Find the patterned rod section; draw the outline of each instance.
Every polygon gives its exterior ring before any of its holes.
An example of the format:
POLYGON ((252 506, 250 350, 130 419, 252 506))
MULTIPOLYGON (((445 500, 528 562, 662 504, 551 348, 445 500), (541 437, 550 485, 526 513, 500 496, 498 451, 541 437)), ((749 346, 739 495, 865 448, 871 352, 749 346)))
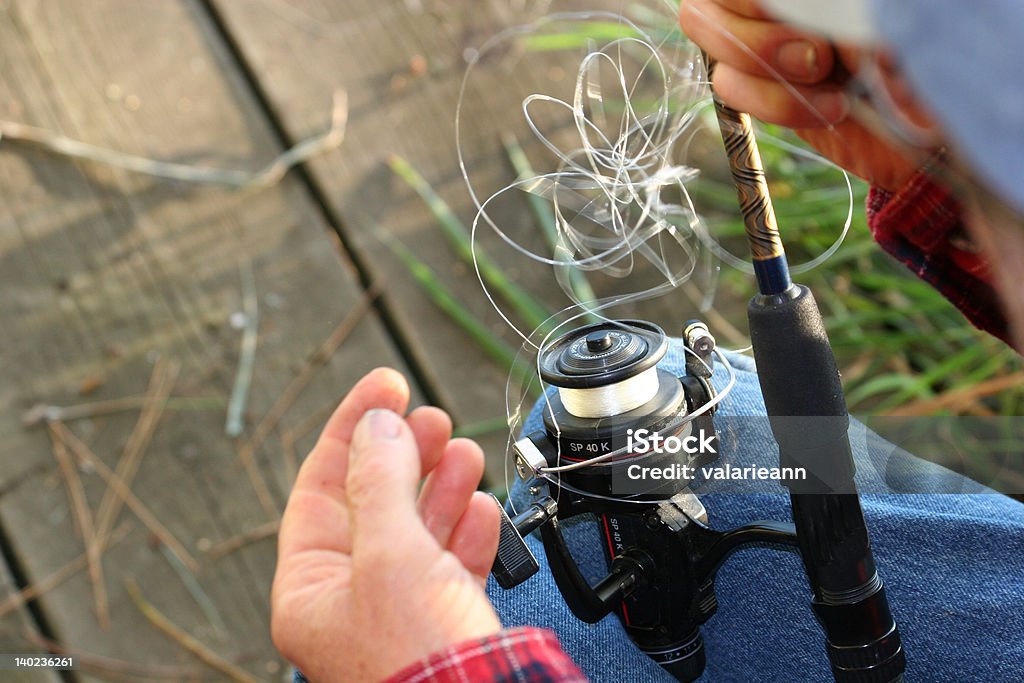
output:
MULTIPOLYGON (((763 165, 757 145, 749 115, 731 108, 715 96, 714 104, 734 183, 736 187, 749 245, 752 253, 754 269, 760 292, 766 295, 778 294, 786 290, 791 284, 789 270, 765 176, 763 165)), ((715 63, 703 54, 709 82, 715 63)))

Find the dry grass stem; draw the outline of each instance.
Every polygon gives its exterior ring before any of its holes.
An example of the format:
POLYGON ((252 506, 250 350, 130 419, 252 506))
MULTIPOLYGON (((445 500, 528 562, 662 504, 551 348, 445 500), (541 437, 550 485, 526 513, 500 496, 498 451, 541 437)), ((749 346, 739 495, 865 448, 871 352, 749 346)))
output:
POLYGON ((147 507, 107 465, 65 425, 59 422, 54 422, 52 427, 60 432, 62 438, 78 459, 91 465, 113 493, 129 507, 142 524, 170 550, 175 553, 185 566, 194 573, 198 571, 200 565, 185 547, 156 517, 147 507))
POLYGON ((298 465, 298 461, 295 443, 296 439, 292 429, 284 428, 280 434, 280 438, 283 466, 286 480, 291 487, 293 485, 297 477, 298 465))
POLYGON ((972 407, 977 408, 976 401, 986 397, 1019 387, 1024 383, 1024 372, 1017 372, 1006 376, 993 378, 968 387, 964 387, 953 390, 932 398, 913 402, 890 410, 886 414, 892 416, 916 416, 931 415, 940 410, 947 409, 958 413, 972 407))
POLYGON ((257 172, 223 169, 161 161, 128 154, 96 146, 44 129, 12 121, 0 121, 0 139, 7 138, 37 145, 55 154, 124 169, 132 172, 165 179, 195 183, 225 185, 242 189, 264 189, 277 184, 289 169, 325 152, 338 148, 343 142, 348 113, 347 96, 343 89, 334 92, 330 129, 326 133, 300 142, 280 155, 257 172))
MULTIPOLYGON (((131 411, 143 407, 147 399, 142 395, 63 406, 39 403, 23 413, 21 419, 24 427, 31 428, 48 421, 59 420, 67 422, 79 419, 131 411)), ((165 410, 211 410, 223 408, 224 402, 222 398, 211 396, 201 396, 192 398, 170 398, 165 404, 165 410)))
POLYGON ((276 519, 281 513, 274 504, 265 481, 256 464, 254 457, 256 452, 305 388, 321 366, 327 362, 337 349, 359 324, 379 294, 379 290, 373 286, 358 302, 315 352, 258 424, 253 434, 239 449, 239 457, 249 476, 255 491, 269 517, 276 519))
POLYGON ((55 405, 39 404, 34 406, 22 415, 22 424, 26 427, 31 427, 50 420, 70 420, 133 410, 140 408, 145 403, 145 396, 136 396, 103 401, 99 401, 64 407, 55 405))
MULTIPOLYGON (((158 423, 163 413, 163 407, 173 388, 180 366, 177 362, 160 359, 154 367, 147 393, 147 398, 115 470, 117 478, 123 483, 126 490, 130 490, 132 482, 158 423)), ((114 524, 125 500, 112 487, 107 489, 101 501, 96 518, 97 536, 102 542, 114 524)))
POLYGON ((93 589, 95 613, 100 627, 106 631, 109 627, 109 609, 100 549, 91 513, 80 477, 68 449, 64 436, 63 425, 49 423, 48 428, 52 444, 52 450, 61 472, 71 505, 74 520, 83 542, 86 552, 90 581, 93 589))
POLYGON ((213 546, 208 553, 211 559, 219 559, 238 550, 247 545, 276 535, 280 527, 280 519, 264 524, 228 539, 213 546))
POLYGON ((162 613, 144 598, 137 584, 132 579, 126 579, 125 587, 133 602, 146 619, 166 635, 213 669, 223 674, 237 683, 257 683, 258 679, 236 665, 226 660, 211 650, 195 638, 173 623, 162 613))

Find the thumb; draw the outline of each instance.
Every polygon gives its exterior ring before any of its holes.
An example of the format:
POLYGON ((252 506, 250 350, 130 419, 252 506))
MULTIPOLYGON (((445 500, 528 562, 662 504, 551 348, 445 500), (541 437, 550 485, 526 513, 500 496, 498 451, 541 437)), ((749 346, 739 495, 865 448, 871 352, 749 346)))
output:
POLYGON ((418 523, 415 499, 421 472, 420 459, 414 435, 402 417, 389 410, 375 409, 366 412, 357 424, 352 436, 346 482, 346 497, 353 529, 353 546, 357 548, 373 539, 395 539, 408 532, 410 525, 418 523))

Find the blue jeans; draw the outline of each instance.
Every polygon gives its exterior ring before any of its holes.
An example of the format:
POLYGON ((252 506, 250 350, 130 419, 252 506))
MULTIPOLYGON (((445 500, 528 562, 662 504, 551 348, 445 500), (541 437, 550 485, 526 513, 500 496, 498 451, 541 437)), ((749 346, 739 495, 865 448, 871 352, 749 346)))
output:
MULTIPOLYGON (((862 495, 862 504, 871 535, 876 562, 901 632, 907 656, 907 681, 1019 681, 1024 675, 1024 505, 895 448, 855 422, 850 431, 858 469, 857 482, 862 491, 908 490, 899 482, 913 480, 915 490, 958 491, 962 493, 873 493, 862 495)), ((832 681, 821 630, 810 609, 810 589, 798 554, 754 547, 737 553, 720 569, 716 582, 719 610, 703 627, 708 662, 702 681, 832 681)), ((553 582, 539 539, 534 534, 527 540, 542 566, 540 572, 513 590, 503 591, 491 579, 487 589, 505 626, 533 625, 555 630, 565 650, 594 683, 674 680, 633 645, 613 615, 593 625, 580 622, 570 613, 553 582)), ((780 486, 779 493, 712 494, 703 498, 713 527, 726 529, 759 519, 790 520, 789 497, 780 486)), ((765 415, 752 359, 732 354, 738 382, 717 416, 765 415)), ((567 539, 584 571, 594 581, 604 574, 604 561, 595 525, 584 523, 566 529, 567 539)), ((764 421, 761 432, 742 435, 743 452, 731 454, 734 462, 776 464, 778 451, 764 421)), ((661 366, 681 374, 682 353, 676 344, 661 366)), ((525 424, 526 434, 541 429, 540 410, 536 406, 525 424)), ((529 497, 521 484, 513 489, 513 500, 520 504, 529 497)), ((716 386, 724 384, 725 372, 715 371, 716 386)))

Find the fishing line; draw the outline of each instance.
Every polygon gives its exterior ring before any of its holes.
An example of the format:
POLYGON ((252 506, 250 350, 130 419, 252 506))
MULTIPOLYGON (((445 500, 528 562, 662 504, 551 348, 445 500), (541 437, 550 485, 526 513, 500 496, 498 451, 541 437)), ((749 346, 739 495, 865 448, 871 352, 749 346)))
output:
MULTIPOLYGON (((586 320, 612 321, 609 309, 661 296, 700 275, 708 284, 704 304, 712 304, 720 264, 750 273, 753 265, 725 249, 703 217, 689 188, 701 174, 690 154, 696 136, 707 127, 710 113, 708 78, 698 49, 676 32, 646 28, 618 13, 596 11, 554 14, 498 33, 476 50, 467 51, 467 68, 460 87, 455 119, 458 165, 477 211, 472 224, 470 243, 476 277, 493 309, 523 341, 513 365, 532 367, 528 381, 511 372, 506 383, 506 415, 512 442, 532 401, 530 390, 540 386, 545 411, 553 418, 549 387, 539 378, 540 355, 552 340, 586 320), (573 30, 586 36, 586 50, 570 62, 576 66, 569 97, 534 91, 521 99, 520 114, 530 142, 550 155, 544 169, 530 177, 522 177, 492 192, 479 192, 469 171, 463 139, 463 109, 471 81, 483 62, 511 54, 523 60, 531 42, 566 35, 573 30), (536 330, 521 329, 492 293, 480 269, 477 254, 482 226, 521 256, 553 268, 557 284, 571 302, 536 330), (554 243, 542 251, 530 245, 532 233, 519 238, 494 208, 504 196, 525 191, 549 202, 554 223, 554 243), (654 273, 659 281, 594 299, 581 301, 571 283, 571 272, 594 273, 624 281, 640 272, 654 273)), ((656 375, 639 377, 631 384, 593 393, 560 390, 565 406, 586 416, 613 413, 626 406, 642 404, 656 386, 656 375)), ((825 251, 792 269, 796 274, 817 267, 836 252, 852 225, 854 194, 849 176, 814 152, 761 132, 758 136, 797 159, 827 164, 843 175, 849 207, 838 236, 825 251)), ((722 33, 759 64, 827 127, 834 129, 796 89, 736 37, 720 26, 722 33)), ((547 478, 566 470, 613 465, 607 460, 624 454, 620 451, 565 466, 559 461, 542 471, 547 478)), ((730 375, 727 385, 702 411, 683 417, 687 421, 724 400, 735 383, 735 373, 724 354, 715 351, 730 375)))

